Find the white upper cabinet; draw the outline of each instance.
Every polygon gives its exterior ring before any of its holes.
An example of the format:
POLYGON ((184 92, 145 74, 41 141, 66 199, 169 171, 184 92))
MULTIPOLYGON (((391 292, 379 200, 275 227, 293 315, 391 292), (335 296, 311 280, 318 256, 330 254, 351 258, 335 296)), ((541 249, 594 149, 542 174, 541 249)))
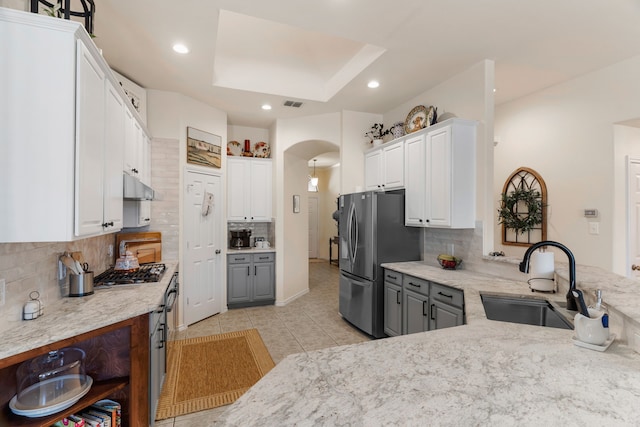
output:
POLYGON ((228 221, 268 222, 272 221, 272 161, 268 159, 257 159, 227 158, 228 200, 228 221))
POLYGON ((123 156, 126 131, 125 124, 125 118, 126 104, 113 84, 107 79, 106 84, 105 122, 104 169, 104 221, 103 226, 105 231, 120 230, 123 226, 123 156))
POLYGON ((439 123, 422 131, 417 135, 407 138, 405 162, 407 179, 405 198, 405 225, 410 226, 456 228, 475 228, 476 180, 476 122, 455 118, 439 123))
POLYGON ((104 119, 105 115, 105 74, 82 41, 78 39, 77 44, 76 124, 75 159, 75 213, 76 217, 75 226, 75 235, 80 236, 99 234, 102 230, 104 207, 104 165, 105 131, 104 119))
POLYGON ((124 139, 124 92, 117 86, 109 68, 86 32, 79 23, 35 14, 0 8, 0 39, 12 42, 0 44, 0 58, 11 66, 1 68, 0 91, 0 110, 6 112, 0 115, 0 225, 0 242, 19 242, 66 241, 118 231, 122 224, 122 150, 119 145, 124 139))
POLYGON ((397 189, 404 187, 404 141, 398 141, 392 143, 386 144, 379 148, 373 149, 365 154, 365 191, 381 191, 397 189))
POLYGON ((130 175, 138 177, 145 184, 150 185, 151 169, 150 139, 145 130, 133 111, 127 106, 126 113, 126 135, 124 147, 124 172, 130 175))
POLYGON ((405 141, 405 179, 406 183, 405 188, 405 225, 410 226, 423 226, 425 218, 425 201, 426 173, 425 169, 426 159, 425 134, 421 134, 409 137, 405 141))

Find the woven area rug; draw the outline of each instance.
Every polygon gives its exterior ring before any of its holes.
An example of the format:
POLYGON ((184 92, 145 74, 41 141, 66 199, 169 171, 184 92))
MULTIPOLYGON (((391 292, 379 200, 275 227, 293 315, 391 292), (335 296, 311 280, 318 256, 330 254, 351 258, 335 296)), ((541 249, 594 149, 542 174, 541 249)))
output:
POLYGON ((165 419, 229 404, 235 401, 263 376, 276 365, 273 361, 257 330, 252 329, 241 331, 168 342, 167 373, 155 416, 157 420, 165 419))

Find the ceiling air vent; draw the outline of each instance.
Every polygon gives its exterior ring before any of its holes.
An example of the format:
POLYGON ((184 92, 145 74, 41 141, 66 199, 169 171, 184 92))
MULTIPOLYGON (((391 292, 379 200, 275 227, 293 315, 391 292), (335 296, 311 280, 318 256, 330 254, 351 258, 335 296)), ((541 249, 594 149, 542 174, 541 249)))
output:
POLYGON ((284 102, 284 106, 296 108, 300 108, 303 104, 302 102, 288 100, 284 102))

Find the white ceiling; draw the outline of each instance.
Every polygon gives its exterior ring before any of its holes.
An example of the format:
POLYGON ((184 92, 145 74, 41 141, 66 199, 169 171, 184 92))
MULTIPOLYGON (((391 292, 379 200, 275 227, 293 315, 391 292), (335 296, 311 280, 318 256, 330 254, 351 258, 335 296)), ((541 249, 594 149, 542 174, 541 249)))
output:
POLYGON ((113 68, 146 88, 180 92, 227 112, 229 124, 266 128, 276 119, 350 110, 382 114, 484 59, 494 60, 496 65, 496 103, 502 103, 640 54, 640 0, 445 0, 270 0, 139 0, 133 1, 101 0, 96 2, 95 41, 113 68), (181 57, 170 49, 177 40, 185 43, 192 52, 181 57), (285 100, 303 101, 300 109, 281 106, 285 100), (365 86, 370 79, 379 79, 381 86, 373 91, 365 86), (274 108, 266 112, 259 107, 265 102, 274 108))

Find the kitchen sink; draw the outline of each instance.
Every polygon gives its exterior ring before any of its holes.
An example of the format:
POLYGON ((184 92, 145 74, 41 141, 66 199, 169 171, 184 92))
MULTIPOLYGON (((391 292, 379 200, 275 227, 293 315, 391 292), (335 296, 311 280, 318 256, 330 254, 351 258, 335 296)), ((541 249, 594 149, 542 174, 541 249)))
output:
POLYGON ((554 305, 545 299, 524 297, 510 295, 480 294, 487 318, 491 320, 534 325, 567 329, 573 329, 572 323, 559 313, 554 305))

